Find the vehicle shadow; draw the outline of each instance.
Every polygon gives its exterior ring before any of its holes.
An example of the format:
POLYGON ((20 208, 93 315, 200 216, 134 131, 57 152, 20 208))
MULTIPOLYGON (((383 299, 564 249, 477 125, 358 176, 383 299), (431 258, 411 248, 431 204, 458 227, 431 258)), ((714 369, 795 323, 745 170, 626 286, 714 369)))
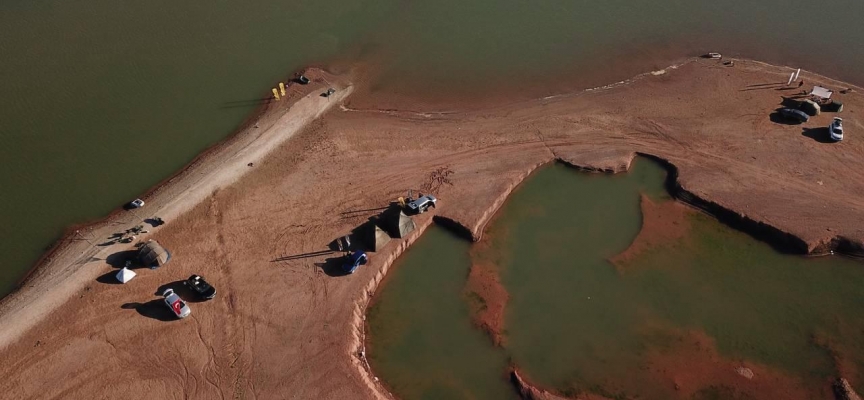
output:
POLYGON ((178 319, 166 305, 162 299, 155 299, 144 303, 139 303, 135 302, 131 303, 126 303, 120 306, 123 309, 133 309, 141 315, 150 318, 165 322, 177 320, 178 319))
POLYGON ((153 295, 161 297, 165 290, 169 289, 173 289, 174 291, 180 298, 189 303, 199 303, 207 300, 200 298, 196 292, 186 285, 184 280, 178 280, 160 286, 153 295))
POLYGON ((328 258, 322 263, 316 263, 315 265, 320 268, 327 275, 331 277, 337 277, 349 275, 342 269, 342 265, 345 260, 344 256, 340 256, 338 257, 334 257, 328 258))
POLYGON ((784 125, 800 125, 802 122, 795 120, 786 118, 781 115, 778 110, 768 115, 771 122, 784 125))
POLYGON ((829 131, 827 127, 820 127, 818 128, 802 128, 802 136, 808 137, 820 143, 825 143, 827 144, 832 143, 836 143, 830 139, 830 135, 829 131))

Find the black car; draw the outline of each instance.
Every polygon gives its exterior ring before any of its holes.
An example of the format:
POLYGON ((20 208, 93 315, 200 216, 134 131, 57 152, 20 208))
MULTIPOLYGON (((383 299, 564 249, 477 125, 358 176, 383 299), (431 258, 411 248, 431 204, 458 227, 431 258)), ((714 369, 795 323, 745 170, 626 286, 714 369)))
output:
POLYGON ((783 108, 778 110, 779 113, 783 118, 801 123, 808 122, 810 117, 803 111, 789 108, 783 108))
POLYGON ((200 276, 196 275, 191 275, 185 282, 186 285, 193 290, 196 294, 205 299, 211 299, 215 297, 216 293, 216 289, 207 282, 200 276))

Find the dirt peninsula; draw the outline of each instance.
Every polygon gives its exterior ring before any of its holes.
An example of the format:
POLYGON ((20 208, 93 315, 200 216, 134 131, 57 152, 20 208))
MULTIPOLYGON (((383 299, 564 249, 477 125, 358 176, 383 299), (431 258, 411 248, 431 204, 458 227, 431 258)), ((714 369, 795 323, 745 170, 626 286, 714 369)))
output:
MULTIPOLYGON (((775 123, 768 117, 785 97, 799 91, 783 87, 790 69, 739 59, 732 68, 712 60, 692 59, 676 66, 644 74, 620 84, 469 111, 442 113, 368 108, 352 109, 349 78, 321 75, 313 88, 299 90, 294 98, 266 111, 233 140, 211 152, 148 196, 147 215, 121 213, 86 229, 85 236, 99 241, 156 213, 169 221, 148 234, 173 252, 173 261, 159 270, 143 270, 127 285, 110 284, 110 255, 130 250, 128 245, 93 246, 86 240, 70 240, 48 257, 21 289, 0 304, 0 372, 4 377, 0 390, 11 398, 267 398, 330 399, 391 397, 368 369, 362 357, 365 307, 391 262, 433 222, 431 214, 416 218, 421 229, 371 255, 371 262, 349 277, 329 273, 337 254, 305 255, 326 250, 328 242, 352 230, 406 191, 434 193, 441 199, 434 217, 476 239, 508 194, 534 169, 555 159, 594 171, 625 171, 637 152, 667 161, 674 172, 670 184, 676 196, 787 250, 803 253, 832 251, 861 253, 864 224, 864 150, 861 89, 840 95, 848 137, 843 143, 826 143, 824 128, 832 114, 819 115, 803 126, 775 123), (155 293, 159 287, 195 273, 206 276, 220 291, 215 301, 192 304, 192 317, 179 322, 166 318, 155 293), (332 99, 317 95, 329 85, 339 89, 332 99)), ((806 81, 838 90, 850 85, 803 71, 806 81)))

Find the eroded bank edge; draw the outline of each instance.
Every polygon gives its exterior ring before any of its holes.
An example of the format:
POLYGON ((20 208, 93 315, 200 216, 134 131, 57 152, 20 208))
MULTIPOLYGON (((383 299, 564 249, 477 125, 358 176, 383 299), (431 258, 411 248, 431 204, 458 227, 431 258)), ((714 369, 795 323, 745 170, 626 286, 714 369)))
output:
MULTIPOLYGON (((864 256, 864 244, 842 236, 837 236, 828 241, 810 243, 791 233, 733 210, 687 190, 679 181, 679 169, 670 161, 662 157, 647 153, 632 151, 615 167, 593 165, 589 163, 577 163, 562 157, 556 156, 533 165, 517 176, 484 212, 472 228, 458 220, 441 216, 425 219, 414 233, 389 254, 374 277, 365 288, 360 298, 355 303, 354 317, 352 323, 352 343, 351 347, 352 361, 364 381, 373 391, 377 399, 397 399, 395 395, 388 391, 373 371, 367 360, 365 349, 366 332, 365 317, 371 300, 393 263, 434 223, 445 228, 462 238, 474 242, 481 241, 483 231, 515 189, 539 168, 551 162, 558 162, 583 172, 613 174, 629 171, 635 158, 640 156, 658 163, 667 173, 664 185, 668 193, 675 199, 715 218, 720 222, 768 244, 782 252, 804 255, 833 252, 855 256, 864 256)), ((509 372, 515 390, 525 399, 564 399, 558 395, 528 383, 518 373, 516 367, 512 366, 509 372)))

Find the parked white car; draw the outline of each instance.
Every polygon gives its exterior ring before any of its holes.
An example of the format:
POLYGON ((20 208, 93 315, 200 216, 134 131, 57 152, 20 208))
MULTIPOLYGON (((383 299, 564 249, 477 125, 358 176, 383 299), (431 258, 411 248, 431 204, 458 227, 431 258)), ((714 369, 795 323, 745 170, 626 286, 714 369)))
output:
POLYGON ((167 305, 178 318, 184 318, 191 314, 191 310, 188 306, 174 291, 175 290, 169 288, 164 291, 163 294, 165 304, 167 305))
POLYGON ((437 200, 434 196, 430 195, 426 195, 419 198, 415 200, 408 202, 407 207, 411 214, 419 214, 427 211, 429 207, 435 208, 437 200))
POLYGON ((843 133, 842 118, 835 117, 833 121, 829 127, 830 138, 835 141, 843 141, 843 133))

